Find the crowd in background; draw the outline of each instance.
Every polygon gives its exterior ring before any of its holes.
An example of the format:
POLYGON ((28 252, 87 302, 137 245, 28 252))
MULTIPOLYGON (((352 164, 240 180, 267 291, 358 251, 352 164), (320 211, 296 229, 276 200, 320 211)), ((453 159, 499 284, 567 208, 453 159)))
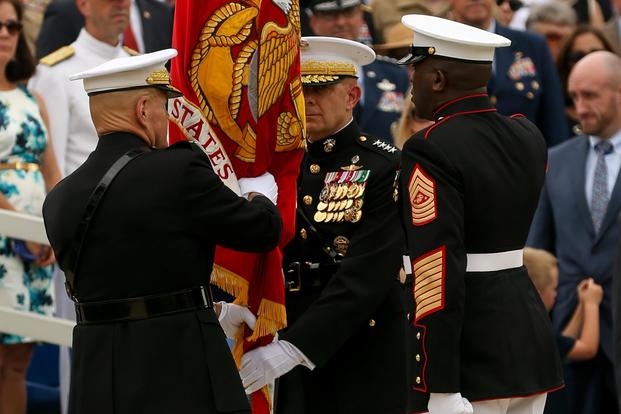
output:
MULTIPOLYGON (((582 115, 575 105, 576 97, 568 88, 571 70, 583 56, 601 49, 621 54, 621 0, 528 0, 370 0, 369 4, 356 0, 335 0, 333 8, 317 8, 318 0, 302 0, 302 35, 334 36, 362 42, 374 48, 379 58, 364 68, 359 83, 364 93, 354 113, 361 130, 400 148, 411 135, 432 123, 419 117, 410 98, 409 69, 397 63, 408 54, 413 33, 400 22, 401 15, 416 13, 446 17, 500 34, 512 40, 512 46, 497 51, 488 90, 490 101, 505 115, 524 114, 540 128, 550 148, 558 146, 561 155, 571 137, 583 135, 582 115)), ((86 95, 79 85, 71 85, 66 76, 114 57, 157 50, 171 46, 174 1, 139 0, 0 0, 0 207, 39 214, 44 193, 83 162, 96 143, 96 133, 90 122, 86 95), (119 20, 118 9, 127 16, 119 20)), ((602 229, 591 230, 590 241, 575 242, 582 253, 576 257, 572 250, 572 233, 579 219, 567 214, 567 221, 555 216, 569 200, 555 200, 556 194, 550 189, 547 220, 539 216, 533 230, 528 244, 543 250, 528 250, 525 262, 547 308, 551 311, 565 363, 567 388, 551 396, 546 413, 606 414, 618 411, 614 356, 621 343, 613 343, 613 271, 618 235, 616 219, 621 207, 621 188, 615 188, 620 161, 613 159, 609 180, 612 189, 602 229), (563 226, 571 240, 560 239, 558 226, 563 226)), ((52 280, 53 253, 46 247, 32 244, 20 245, 0 236, 0 302, 22 310, 51 314, 54 301, 61 316, 69 317, 72 310, 57 279, 55 296, 52 280)), ((0 414, 24 413, 25 407, 24 378, 32 350, 31 340, 0 333, 0 414)), ((621 117, 621 104, 613 99, 596 110, 605 115, 602 120, 606 127, 621 117)), ((568 185, 577 181, 584 195, 584 174, 562 177, 568 185)), ((597 168, 595 158, 589 162, 586 154, 573 169, 597 168)), ((620 132, 616 129, 611 136, 612 156, 621 152, 614 139, 620 132)), ((597 129, 584 134, 597 137, 597 129)))

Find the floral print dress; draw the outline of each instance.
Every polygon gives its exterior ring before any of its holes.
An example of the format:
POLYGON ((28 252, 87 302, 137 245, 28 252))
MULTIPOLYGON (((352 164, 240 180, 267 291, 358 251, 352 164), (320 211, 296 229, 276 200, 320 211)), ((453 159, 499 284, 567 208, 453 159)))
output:
MULTIPOLYGON (((0 91, 0 163, 22 162, 39 164, 48 142, 46 130, 35 98, 22 86, 18 86, 15 90, 0 91)), ((29 311, 50 316, 53 312, 53 289, 52 278, 53 266, 41 267, 23 261, 15 254, 10 238, 0 235, 0 305, 23 311, 29 311)), ((16 210, 24 213, 41 216, 42 206, 46 193, 45 184, 40 170, 32 171, 9 169, 0 169, 0 191, 16 210)), ((0 344, 13 344, 32 341, 19 336, 0 333, 0 344)))

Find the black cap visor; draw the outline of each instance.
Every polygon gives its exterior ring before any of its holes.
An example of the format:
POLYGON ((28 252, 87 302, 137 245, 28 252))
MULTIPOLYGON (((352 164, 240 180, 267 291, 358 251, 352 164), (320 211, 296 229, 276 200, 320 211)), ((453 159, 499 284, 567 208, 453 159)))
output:
POLYGON ((426 46, 415 46, 411 45, 410 48, 409 54, 403 58, 397 61, 397 64, 402 65, 409 65, 417 63, 425 59, 426 58, 435 54, 435 48, 426 46))

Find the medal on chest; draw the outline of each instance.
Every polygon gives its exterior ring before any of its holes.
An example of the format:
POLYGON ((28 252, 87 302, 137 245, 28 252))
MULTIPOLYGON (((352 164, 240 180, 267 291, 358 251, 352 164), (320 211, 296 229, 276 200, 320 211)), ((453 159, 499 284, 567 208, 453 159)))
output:
POLYGON ((370 170, 359 170, 355 171, 336 171, 327 173, 324 182, 324 186, 320 193, 316 211, 313 217, 314 221, 319 223, 324 222, 347 222, 356 223, 362 218, 362 212, 363 198, 370 173, 370 170))

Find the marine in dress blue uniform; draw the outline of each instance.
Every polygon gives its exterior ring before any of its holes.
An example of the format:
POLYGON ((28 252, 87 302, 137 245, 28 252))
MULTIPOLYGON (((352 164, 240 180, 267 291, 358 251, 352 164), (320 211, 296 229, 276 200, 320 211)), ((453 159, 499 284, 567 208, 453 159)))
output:
POLYGON ((374 54, 371 49, 357 42, 328 37, 303 37, 301 51, 301 67, 306 103, 308 142, 298 181, 296 236, 286 247, 283 263, 287 284, 286 300, 288 328, 280 333, 278 344, 287 343, 283 351, 276 343, 251 351, 242 358, 242 377, 247 392, 278 376, 275 412, 281 414, 402 414, 406 412, 407 383, 406 378, 405 335, 406 322, 402 286, 398 278, 403 243, 396 202, 395 184, 399 165, 399 150, 381 140, 361 132, 351 116, 357 97, 341 101, 343 91, 360 94, 356 81, 357 68, 372 61, 374 54), (333 118, 325 112, 338 111, 338 116, 333 118), (333 106, 325 104, 335 99, 333 106))
POLYGON ((242 251, 267 252, 277 245, 281 229, 280 215, 271 200, 258 194, 248 201, 225 187, 198 146, 185 142, 166 148, 166 96, 153 88, 163 89, 169 94, 181 94, 169 86, 169 76, 163 64, 177 53, 171 49, 150 54, 115 59, 72 77, 84 80, 84 87, 89 94, 94 123, 101 135, 96 148, 79 168, 60 182, 47 196, 43 208, 46 231, 59 263, 66 276, 67 291, 75 304, 77 323, 73 333, 72 374, 69 414, 91 414, 182 413, 186 414, 249 413, 250 409, 234 362, 211 302, 208 289, 216 244, 242 251))
POLYGON ((546 144, 539 130, 523 116, 507 117, 498 114, 484 90, 490 75, 494 48, 509 45, 509 39, 470 26, 430 16, 409 15, 403 17, 403 23, 415 31, 411 52, 401 63, 414 65, 413 84, 414 102, 421 116, 434 120, 435 124, 415 134, 404 144, 400 187, 402 215, 413 272, 415 310, 411 325, 416 337, 409 352, 413 353, 411 411, 435 414, 459 414, 476 412, 497 413, 542 413, 547 392, 562 385, 560 362, 547 313, 522 263, 522 251, 544 179, 546 160, 546 144))

